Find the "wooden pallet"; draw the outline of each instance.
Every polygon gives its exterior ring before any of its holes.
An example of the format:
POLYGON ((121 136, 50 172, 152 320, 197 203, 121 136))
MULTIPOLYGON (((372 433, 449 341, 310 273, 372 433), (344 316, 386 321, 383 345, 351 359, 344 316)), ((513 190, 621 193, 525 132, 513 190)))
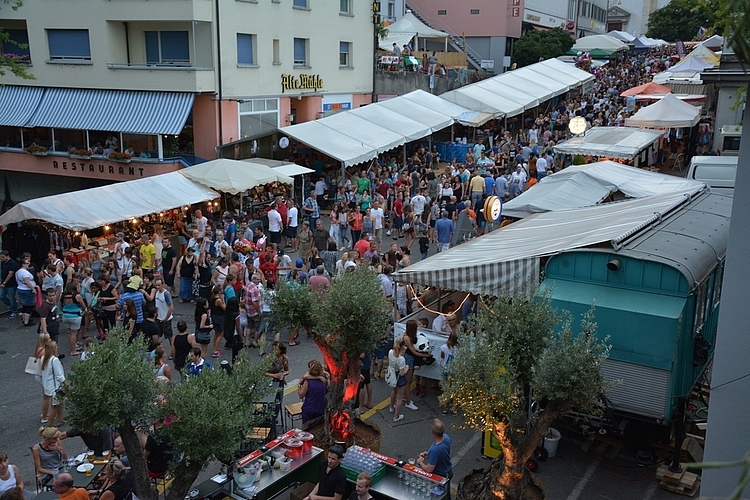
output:
MULTIPOLYGON (((699 438, 689 436, 684 439, 681 447, 680 460, 681 463, 688 462, 701 462, 703 459, 703 449, 699 438)), ((652 443, 652 445, 655 449, 656 456, 661 459, 671 461, 673 455, 675 442, 673 440, 668 446, 661 443, 652 443)))
POLYGON ((594 447, 594 455, 601 460, 607 459, 606 460, 611 461, 616 458, 622 446, 622 442, 608 437, 597 434, 587 439, 580 448, 587 453, 594 447))
POLYGON ((657 470, 656 475, 656 479, 660 481, 659 488, 675 493, 688 496, 695 496, 700 485, 700 476, 694 473, 689 472, 683 469, 681 472, 673 472, 669 470, 668 466, 663 464, 657 470))

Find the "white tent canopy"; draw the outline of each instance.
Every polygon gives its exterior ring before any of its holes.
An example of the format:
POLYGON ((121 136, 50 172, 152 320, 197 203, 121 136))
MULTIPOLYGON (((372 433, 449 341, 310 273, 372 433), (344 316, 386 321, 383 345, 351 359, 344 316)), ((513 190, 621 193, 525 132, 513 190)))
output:
POLYGON ((666 128, 691 127, 697 124, 700 119, 700 108, 687 103, 672 94, 667 94, 657 102, 648 106, 643 107, 631 117, 625 120, 626 126, 631 127, 666 128))
POLYGON ((611 31, 606 34, 626 43, 631 42, 636 38, 627 32, 616 30, 611 31))
POLYGON ((346 166, 354 165, 376 158, 378 154, 388 151, 407 142, 421 138, 451 125, 461 118, 471 119, 478 114, 463 107, 453 104, 421 90, 416 90, 408 94, 313 121, 282 128, 281 132, 342 162, 346 166))
POLYGON ((570 210, 563 210, 536 214, 419 262, 414 263, 392 275, 397 281, 494 296, 513 292, 525 293, 539 284, 540 257, 568 250, 615 240, 668 212, 682 202, 688 199, 693 190, 623 201, 570 210))
POLYGON ((684 59, 680 62, 669 68, 670 73, 674 73, 689 72, 696 73, 715 66, 716 65, 697 56, 695 57, 689 57, 684 59))
POLYGON ((707 39, 700 42, 699 45, 702 45, 712 50, 719 50, 723 47, 724 41, 724 37, 715 34, 707 39))
POLYGON ((407 10, 407 12, 396 22, 387 26, 388 36, 384 39, 379 39, 379 47, 384 50, 392 50, 393 43, 396 43, 399 48, 408 43, 413 37, 424 38, 437 38, 444 39, 449 37, 448 33, 431 28, 418 19, 411 11, 407 10))
POLYGON ((441 94, 441 98, 475 111, 492 114, 492 118, 512 117, 532 108, 553 97, 564 93, 594 78, 591 74, 569 65, 557 59, 549 59, 469 85, 441 94))
POLYGON ((584 134, 560 143, 553 148, 559 153, 577 155, 591 155, 630 159, 635 157, 652 144, 662 135, 662 131, 640 129, 629 127, 593 127, 584 134))
POLYGON ((629 198, 639 198, 693 189, 698 191, 704 188, 705 183, 635 168, 612 161, 604 161, 584 165, 572 166, 552 175, 548 175, 533 187, 503 205, 503 215, 522 218, 535 213, 592 206, 600 203, 613 193, 619 192, 629 198))
POLYGON ((590 51, 596 49, 618 51, 624 51, 628 50, 628 45, 617 38, 607 35, 592 35, 577 39, 571 50, 576 51, 590 51))
POLYGON ((180 170, 179 173, 187 178, 206 186, 230 194, 236 194, 256 186, 277 182, 292 184, 293 179, 263 164, 244 161, 220 158, 180 170))
POLYGON ((0 225, 5 226, 14 223, 32 219, 41 220, 73 230, 82 231, 182 206, 220 198, 218 193, 188 179, 178 171, 145 178, 21 202, 0 216, 0 225))

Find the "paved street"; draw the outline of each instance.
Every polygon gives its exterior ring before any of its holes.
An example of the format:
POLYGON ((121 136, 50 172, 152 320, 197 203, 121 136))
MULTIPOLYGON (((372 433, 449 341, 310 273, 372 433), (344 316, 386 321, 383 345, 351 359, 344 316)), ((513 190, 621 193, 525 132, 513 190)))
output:
MULTIPOLYGON (((30 375, 22 373, 25 362, 33 347, 35 329, 22 329, 19 321, 2 316, 0 320, 0 397, 3 417, 0 423, 0 450, 9 454, 11 463, 18 465, 29 489, 33 489, 33 466, 29 448, 37 441, 41 400, 41 388, 30 375)), ((565 435, 560 444, 557 456, 542 464, 538 475, 547 489, 549 498, 553 500, 580 499, 642 500, 674 498, 673 494, 658 489, 651 470, 637 467, 633 459, 634 451, 625 459, 617 459, 618 466, 601 463, 590 454, 582 453, 578 437, 565 435)), ((374 382, 374 402, 379 403, 365 415, 383 430, 381 452, 402 459, 415 457, 430 445, 430 421, 437 416, 443 419, 453 440, 452 453, 455 466, 454 488, 465 474, 473 469, 488 466, 490 461, 480 456, 480 434, 468 429, 460 429, 461 419, 454 415, 442 416, 434 390, 429 390, 426 399, 414 398, 419 411, 404 409, 405 419, 397 424, 392 423, 386 400, 391 390, 383 382, 374 382)), ((316 347, 308 338, 303 338, 301 346, 289 348, 291 363, 291 380, 303 375, 308 360, 321 357, 316 347)), ((86 449, 78 437, 64 443, 68 451, 78 453, 86 449)), ((192 316, 192 307, 177 303, 177 315, 185 317, 192 316)), ((75 361, 66 357, 63 362, 67 371, 75 361)), ((213 474, 219 466, 213 465, 202 477, 213 474)), ((293 391, 286 401, 297 401, 296 391, 293 391)), ((67 349, 67 342, 62 339, 63 351, 67 349)))

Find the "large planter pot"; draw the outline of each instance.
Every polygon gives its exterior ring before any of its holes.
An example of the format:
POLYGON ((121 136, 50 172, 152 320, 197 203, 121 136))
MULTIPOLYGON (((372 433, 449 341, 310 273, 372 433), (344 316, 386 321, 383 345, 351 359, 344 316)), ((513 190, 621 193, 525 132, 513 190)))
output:
POLYGON ((90 160, 91 158, 91 156, 78 155, 74 154, 69 154, 69 157, 72 159, 81 159, 90 160))
POLYGON ((112 159, 110 158, 111 161, 119 163, 126 163, 126 164, 131 162, 131 159, 112 159))
MULTIPOLYGON (((354 421, 355 430, 354 434, 346 443, 348 447, 354 444, 366 448, 368 448, 375 452, 379 453, 382 439, 382 432, 377 424, 366 422, 356 417, 354 421)), ((324 431, 324 423, 322 422, 306 430, 315 436, 314 445, 326 449, 328 447, 324 445, 321 438, 324 431)))
POLYGON ((39 152, 32 152, 29 154, 36 156, 47 156, 48 154, 48 152, 46 151, 41 152, 41 151, 39 152))

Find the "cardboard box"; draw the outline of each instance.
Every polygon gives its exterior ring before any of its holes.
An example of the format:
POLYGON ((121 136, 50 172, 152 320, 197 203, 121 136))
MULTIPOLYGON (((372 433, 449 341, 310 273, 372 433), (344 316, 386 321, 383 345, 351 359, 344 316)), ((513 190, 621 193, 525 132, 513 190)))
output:
POLYGON ((290 493, 290 500, 303 500, 307 496, 308 496, 315 486, 315 484, 309 482, 305 482, 294 489, 290 493))

